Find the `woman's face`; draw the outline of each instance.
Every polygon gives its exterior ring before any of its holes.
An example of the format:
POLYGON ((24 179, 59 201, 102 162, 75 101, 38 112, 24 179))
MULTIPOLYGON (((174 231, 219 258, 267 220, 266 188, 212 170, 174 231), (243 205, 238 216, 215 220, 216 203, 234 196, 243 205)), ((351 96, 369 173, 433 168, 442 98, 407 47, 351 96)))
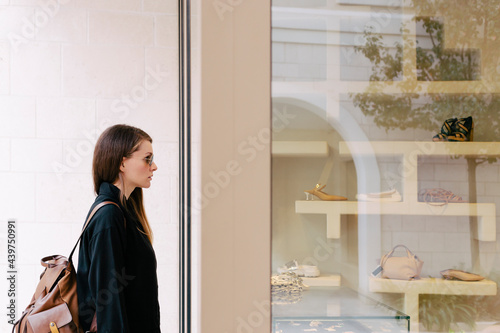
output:
POLYGON ((150 188, 151 182, 153 176, 153 172, 157 170, 157 165, 152 161, 153 157, 153 152, 152 145, 149 141, 145 140, 141 142, 138 150, 133 153, 131 157, 127 158, 124 158, 122 166, 120 169, 122 171, 122 175, 125 187, 133 191, 136 187, 145 188, 150 188))

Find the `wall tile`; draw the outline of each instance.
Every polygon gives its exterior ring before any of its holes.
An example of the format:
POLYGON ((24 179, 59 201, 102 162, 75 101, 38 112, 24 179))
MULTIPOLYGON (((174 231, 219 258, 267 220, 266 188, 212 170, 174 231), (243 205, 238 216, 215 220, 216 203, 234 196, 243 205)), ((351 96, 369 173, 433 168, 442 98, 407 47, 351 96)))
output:
MULTIPOLYGON (((37 286, 38 280, 32 277, 38 277, 43 272, 43 268, 40 264, 40 259, 39 257, 36 263, 28 264, 20 264, 18 271, 18 286, 22 286, 22 288, 19 288, 18 298, 17 300, 19 305, 21 305, 20 308, 29 304, 31 299, 33 295, 33 292, 37 286)), ((8 332, 12 330, 12 325, 9 331, 1 331, 4 332, 8 332)), ((21 258, 20 258, 21 263, 25 261, 21 258)))
POLYGON ((132 13, 100 12, 89 12, 89 43, 96 43, 114 44, 127 45, 142 45, 147 46, 154 44, 154 17, 151 15, 147 15, 132 13))
POLYGON ((10 44, 7 42, 0 42, 0 95, 6 95, 10 93, 10 44))
POLYGON ((109 10, 132 11, 141 11, 142 7, 142 0, 108 0, 104 1, 100 0, 72 0, 67 2, 65 6, 69 8, 74 7, 85 9, 104 10, 109 10))
POLYGON ((11 72, 11 92, 15 95, 29 95, 52 96, 60 95, 61 89, 61 50, 59 45, 46 43, 30 43, 20 47, 18 51, 13 54, 11 61, 12 65, 11 72))
POLYGON ((14 41, 19 40, 22 38, 27 38, 32 41, 34 36, 32 30, 27 30, 26 27, 30 25, 30 22, 33 22, 34 10, 33 8, 25 7, 15 7, 12 6, 8 7, 0 7, 0 22, 3 22, 0 26, 0 40, 7 40, 12 37, 14 41), (17 38, 13 37, 15 35, 19 36, 17 38))
POLYGON ((273 63, 272 66, 272 75, 273 79, 278 78, 280 78, 281 79, 286 77, 287 73, 286 69, 288 65, 279 63, 273 63))
POLYGON ((178 8, 177 3, 176 1, 166 0, 144 0, 143 3, 143 9, 146 13, 147 12, 168 13, 169 14, 177 15, 178 8))
POLYGON ((313 45, 313 56, 312 63, 319 64, 327 64, 327 48, 323 45, 313 45))
POLYGON ((382 227, 382 231, 401 231, 402 229, 402 220, 401 216, 393 215, 384 215, 386 216, 382 216, 381 227, 382 227))
POLYGON ((10 140, 8 139, 0 139, 0 156, 2 156, 0 159, 0 172, 9 171, 10 169, 11 158, 10 153, 11 149, 10 148, 10 140))
POLYGON ((155 42, 157 46, 167 47, 175 49, 178 37, 178 23, 177 16, 169 15, 155 15, 155 42))
POLYGON ((464 200, 469 200, 469 186, 467 182, 465 181, 461 181, 455 180, 457 181, 440 181, 439 183, 439 187, 450 191, 454 194, 460 197, 464 200))
POLYGON ((99 100, 97 106, 97 122, 100 123, 106 120, 111 123, 126 123, 140 128, 146 131, 152 137, 154 141, 161 141, 178 142, 178 137, 177 115, 178 105, 176 102, 166 101, 138 100, 132 104, 135 108, 129 107, 125 101, 121 100, 99 100), (123 113, 114 112, 118 107, 123 108, 123 113))
POLYGON ((412 252, 416 253, 420 250, 419 245, 419 237, 413 232, 393 232, 392 240, 393 242, 393 246, 400 244, 402 244, 408 247, 412 252))
POLYGON ((465 233, 470 232, 470 223, 468 219, 468 217, 466 217, 459 219, 457 222, 457 232, 461 233, 465 233))
POLYGON ((85 43, 87 40, 87 15, 86 11, 78 9, 71 9, 60 7, 57 11, 55 10, 49 12, 41 8, 36 8, 36 13, 52 13, 54 14, 50 14, 46 24, 39 28, 35 39, 42 41, 62 42, 81 43, 85 43))
POLYGON ((499 178, 499 171, 498 162, 497 162, 493 164, 485 163, 477 166, 476 171, 476 180, 479 182, 498 182, 499 178))
POLYGON ((272 62, 275 63, 283 63, 285 60, 285 47, 284 43, 273 42, 272 45, 272 62))
POLYGON ((95 198, 93 191, 93 182, 90 174, 65 174, 60 177, 54 174, 46 173, 48 174, 38 174, 36 181, 36 218, 37 222, 42 223, 54 222, 61 223, 83 223, 90 207, 95 198), (54 214, 55 205, 57 209, 58 214, 54 214))
MULTIPOLYGON (((68 256, 72 246, 77 241, 71 238, 71 225, 67 223, 44 223, 20 221, 18 224, 18 228, 20 243, 18 247, 19 257, 22 263, 39 264, 41 258, 48 255, 59 254, 68 256), (46 241, 55 238, 54 232, 57 231, 57 242, 46 241), (33 249, 43 249, 43 252, 35 250, 33 249)), ((58 204, 55 201, 52 205, 58 204)), ((41 271, 43 267, 39 265, 41 271)))
POLYGON ((294 64, 298 63, 298 53, 300 45, 295 44, 291 43, 286 43, 285 46, 285 62, 287 63, 294 64))
POLYGON ((144 68, 144 49, 137 47, 94 45, 90 46, 78 45, 68 45, 63 47, 63 88, 64 96, 87 97, 118 97, 123 94, 129 93, 134 86, 141 85, 144 80, 145 73, 144 68))
POLYGON ((286 78, 289 80, 294 80, 298 78, 299 78, 299 66, 296 64, 285 64, 286 72, 286 78))
POLYGON ((425 217, 423 216, 403 216, 402 219, 402 230, 405 231, 413 231, 411 232, 425 231, 426 226, 425 223, 425 217))
POLYGON ((37 123, 37 137, 44 138, 60 138, 71 139, 75 138, 84 139, 88 138, 86 132, 95 127, 95 101, 90 99, 44 98, 38 98, 36 115, 37 123))
POLYGON ((444 239, 446 252, 464 252, 469 253, 470 251, 470 237, 468 233, 446 233, 444 239))
MULTIPOLYGON (((441 216, 430 216, 424 217, 425 219, 426 231, 431 232, 457 232, 457 218, 455 217, 441 216)), ((441 206, 436 206, 431 208, 433 209, 439 207, 441 208, 441 206)))
POLYGON ((5 220, 9 218, 14 218, 20 221, 35 221, 35 189, 33 185, 35 181, 35 177, 34 174, 24 173, 7 173, 0 173, 0 184, 2 184, 2 191, 0 191, 0 202, 2 202, 2 208, 0 211, 0 219, 5 220))
POLYGON ((419 163, 418 168, 418 179, 421 180, 433 180, 435 179, 434 172, 434 165, 430 164, 425 164, 419 163))
POLYGON ((35 98, 30 97, 0 96, 0 105, 2 110, 0 113, 0 137, 17 138, 22 138, 35 137, 36 130, 35 125, 36 118, 35 115, 36 109, 35 98))
POLYGON ((11 147, 12 151, 11 155, 12 159, 11 165, 12 171, 19 172, 54 172, 54 165, 62 162, 62 144, 61 140, 47 140, 25 139, 13 139, 11 147))
POLYGON ((445 245, 443 241, 444 239, 445 233, 441 233, 435 232, 432 233, 428 232, 421 232, 418 234, 419 244, 419 250, 429 252, 441 252, 445 250, 445 245))
POLYGON ((388 253, 392 248, 392 232, 388 231, 382 231, 381 234, 381 244, 382 248, 381 249, 383 254, 388 253))
POLYGON ((495 182, 488 182, 490 183, 485 183, 485 194, 489 196, 500 196, 500 186, 495 182))
POLYGON ((57 176, 59 177, 65 174, 78 173, 82 173, 91 174, 93 153, 96 141, 89 135, 88 138, 77 140, 63 140, 63 161, 61 165, 58 165, 58 168, 54 170, 57 176))
POLYGON ((497 274, 498 274, 498 268, 500 264, 500 260, 498 254, 486 253, 481 253, 480 255, 481 265, 481 269, 484 273, 482 274, 488 275, 493 272, 497 274))
POLYGON ((153 99, 173 101, 178 101, 178 82, 176 78, 178 69, 178 53, 176 49, 153 48, 148 48, 146 51, 146 81, 142 84, 147 91, 147 95, 148 99, 153 99))
POLYGON ((158 265, 173 265, 178 263, 178 224, 157 224, 152 226, 154 234, 154 247, 156 252, 166 254, 158 258, 158 265))
MULTIPOLYGON (((169 224, 173 222, 170 218, 171 202, 177 202, 177 199, 171 191, 170 177, 160 174, 160 167, 158 167, 158 171, 154 173, 153 181, 150 188, 143 190, 145 206, 150 222, 153 226, 159 226, 169 224)), ((155 149, 155 158, 156 156, 157 149, 155 149)))
POLYGON ((167 176, 172 177, 178 175, 178 143, 169 142, 154 140, 153 142, 153 146, 155 153, 155 161, 159 168, 157 172, 163 176, 167 176))
POLYGON ((451 167, 445 165, 439 166, 438 164, 435 168, 435 175, 436 179, 443 181, 448 181, 467 180, 467 169, 466 165, 460 166, 459 165, 451 167))
POLYGON ((301 64, 310 64, 314 62, 312 62, 313 54, 313 45, 303 44, 299 45, 298 44, 297 53, 297 62, 301 64))
MULTIPOLYGON (((433 276, 437 277, 441 276, 439 272, 442 270, 452 268, 457 269, 461 269, 470 270, 471 266, 471 258, 469 253, 452 253, 449 252, 445 253, 432 253, 433 263, 432 267, 426 267, 433 271, 433 276)), ((428 264, 424 263, 424 267, 428 264)))

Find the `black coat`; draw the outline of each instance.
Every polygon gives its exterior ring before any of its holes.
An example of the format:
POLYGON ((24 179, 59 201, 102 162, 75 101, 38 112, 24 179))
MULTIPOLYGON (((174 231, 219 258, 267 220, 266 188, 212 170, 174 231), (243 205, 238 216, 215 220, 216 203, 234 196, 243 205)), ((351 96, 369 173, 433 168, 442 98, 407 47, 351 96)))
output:
POLYGON ((97 327, 99 333, 117 332, 146 333, 160 332, 160 318, 158 298, 157 265, 154 250, 147 237, 141 232, 142 228, 136 217, 121 206, 119 198, 120 190, 114 185, 104 182, 100 187, 98 195, 89 212, 99 203, 106 201, 113 201, 120 205, 120 209, 114 205, 107 205, 98 210, 92 219, 84 233, 80 244, 77 277, 77 288, 79 304, 79 313, 80 325, 85 331, 89 329, 94 313, 97 312, 97 327))

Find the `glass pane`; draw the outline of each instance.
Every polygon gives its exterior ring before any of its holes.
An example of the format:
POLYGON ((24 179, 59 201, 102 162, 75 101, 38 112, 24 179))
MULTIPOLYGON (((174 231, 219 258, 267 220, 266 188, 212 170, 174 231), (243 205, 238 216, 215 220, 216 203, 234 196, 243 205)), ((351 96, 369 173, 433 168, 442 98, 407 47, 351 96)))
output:
POLYGON ((476 331, 500 329, 500 298, 497 285, 500 281, 500 253, 496 204, 500 203, 499 168, 500 144, 498 139, 500 79, 498 55, 500 26, 499 1, 448 1, 352 0, 325 1, 275 0, 272 7, 273 174, 273 316, 275 332, 298 332, 307 329, 346 328, 355 325, 371 332, 394 328, 400 331, 476 331), (372 321, 367 327, 352 305, 364 298, 372 300, 362 313, 372 321), (411 262, 412 268, 403 273, 400 262, 411 262))

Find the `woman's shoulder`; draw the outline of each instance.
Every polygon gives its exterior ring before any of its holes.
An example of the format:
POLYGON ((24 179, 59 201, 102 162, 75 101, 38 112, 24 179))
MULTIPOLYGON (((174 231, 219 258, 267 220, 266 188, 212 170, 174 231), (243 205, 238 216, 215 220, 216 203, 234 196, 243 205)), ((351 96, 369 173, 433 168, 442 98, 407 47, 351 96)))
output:
MULTIPOLYGON (((112 201, 108 201, 108 203, 102 206, 97 210, 89 223, 89 228, 91 228, 94 234, 110 228, 120 230, 125 228, 124 215, 120 206, 112 201)), ((98 202, 97 199, 91 209, 92 210, 100 204, 105 201, 98 202)))

